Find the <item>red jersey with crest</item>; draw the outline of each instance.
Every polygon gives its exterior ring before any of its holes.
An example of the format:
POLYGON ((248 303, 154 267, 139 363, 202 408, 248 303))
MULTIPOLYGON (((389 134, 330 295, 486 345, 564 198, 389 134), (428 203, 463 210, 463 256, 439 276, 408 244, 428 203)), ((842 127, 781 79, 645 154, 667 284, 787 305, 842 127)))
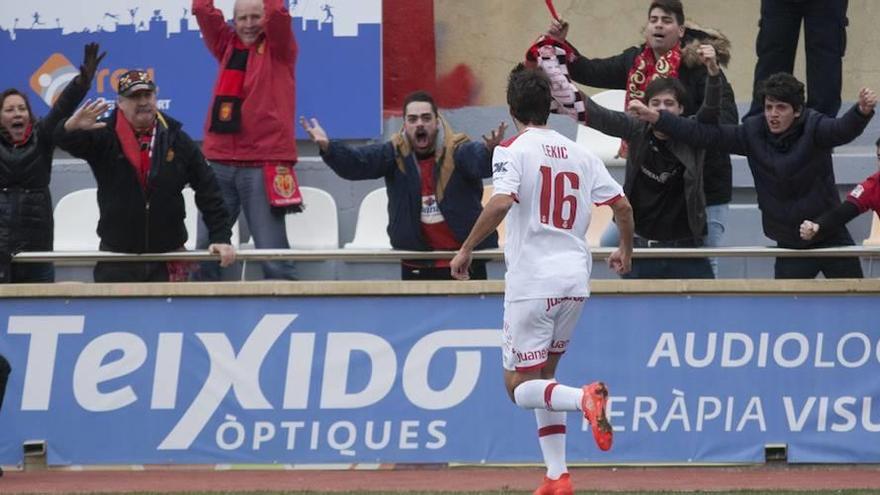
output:
POLYGON ((866 179, 860 184, 855 187, 849 194, 846 199, 856 205, 859 209, 859 213, 863 213, 868 210, 872 210, 876 212, 880 211, 880 172, 877 172, 866 179))

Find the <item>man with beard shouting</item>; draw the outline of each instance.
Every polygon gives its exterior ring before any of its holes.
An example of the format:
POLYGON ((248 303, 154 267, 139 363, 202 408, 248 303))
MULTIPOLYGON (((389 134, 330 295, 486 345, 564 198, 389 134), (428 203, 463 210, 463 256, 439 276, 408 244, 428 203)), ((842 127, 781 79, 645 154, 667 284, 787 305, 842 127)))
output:
MULTIPOLYGON (((301 118, 300 123, 319 148, 323 160, 337 175, 348 180, 385 179, 388 197, 389 224, 387 230, 393 249, 419 251, 458 250, 482 211, 483 179, 492 176, 492 151, 503 137, 507 125, 502 123, 483 138, 484 143, 470 141, 466 135, 454 132, 439 114, 433 98, 426 92, 419 91, 406 96, 403 107, 404 121, 402 130, 385 143, 353 147, 336 140, 332 141, 316 119, 301 118)), ((450 280, 449 260, 402 260, 400 277, 404 280, 450 280)), ((472 266, 470 279, 486 280, 485 261, 472 266)), ((498 244, 498 233, 492 233, 476 249, 495 248, 498 244)))

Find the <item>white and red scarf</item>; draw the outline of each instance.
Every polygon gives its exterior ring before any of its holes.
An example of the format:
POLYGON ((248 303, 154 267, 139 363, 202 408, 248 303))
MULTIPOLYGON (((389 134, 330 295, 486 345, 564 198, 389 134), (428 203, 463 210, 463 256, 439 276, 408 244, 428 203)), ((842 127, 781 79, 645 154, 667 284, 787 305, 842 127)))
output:
POLYGON ((577 51, 567 42, 542 34, 528 50, 526 54, 526 66, 533 68, 539 68, 550 78, 552 99, 551 106, 551 112, 571 117, 578 122, 586 125, 587 119, 585 96, 572 81, 569 74, 568 65, 576 59, 577 51))

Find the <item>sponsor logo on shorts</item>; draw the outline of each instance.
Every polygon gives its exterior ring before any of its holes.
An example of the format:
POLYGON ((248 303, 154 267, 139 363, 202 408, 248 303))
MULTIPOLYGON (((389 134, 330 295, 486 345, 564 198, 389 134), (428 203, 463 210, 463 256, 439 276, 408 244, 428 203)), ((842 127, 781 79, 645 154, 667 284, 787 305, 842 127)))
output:
POLYGON ((561 298, 546 298, 546 307, 545 312, 560 304, 564 301, 568 301, 583 302, 585 299, 585 297, 565 297, 561 298))

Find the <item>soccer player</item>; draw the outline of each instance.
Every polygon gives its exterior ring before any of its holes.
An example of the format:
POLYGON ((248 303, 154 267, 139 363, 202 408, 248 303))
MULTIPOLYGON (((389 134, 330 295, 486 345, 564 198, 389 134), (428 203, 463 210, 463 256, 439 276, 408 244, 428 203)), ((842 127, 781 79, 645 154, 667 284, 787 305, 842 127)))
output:
POLYGON ((609 257, 609 266, 618 273, 626 273, 631 267, 633 227, 632 209, 619 184, 613 180, 600 160, 589 151, 547 127, 551 98, 550 83, 545 74, 519 65, 510 75, 506 97, 519 134, 495 148, 493 156, 494 194, 451 263, 453 277, 467 280, 473 249, 507 217, 505 259, 507 265, 503 335, 503 363, 506 387, 511 400, 521 408, 535 410, 539 440, 547 471, 544 482, 535 494, 572 494, 573 490, 565 461, 566 411, 581 411, 590 423, 595 441, 601 450, 609 450, 612 444, 612 428, 605 413, 608 391, 604 383, 597 381, 580 388, 557 383, 554 378, 557 365, 568 344, 589 293, 588 283, 591 267, 591 257, 585 240, 592 203, 611 206, 621 233, 618 249, 609 257))

